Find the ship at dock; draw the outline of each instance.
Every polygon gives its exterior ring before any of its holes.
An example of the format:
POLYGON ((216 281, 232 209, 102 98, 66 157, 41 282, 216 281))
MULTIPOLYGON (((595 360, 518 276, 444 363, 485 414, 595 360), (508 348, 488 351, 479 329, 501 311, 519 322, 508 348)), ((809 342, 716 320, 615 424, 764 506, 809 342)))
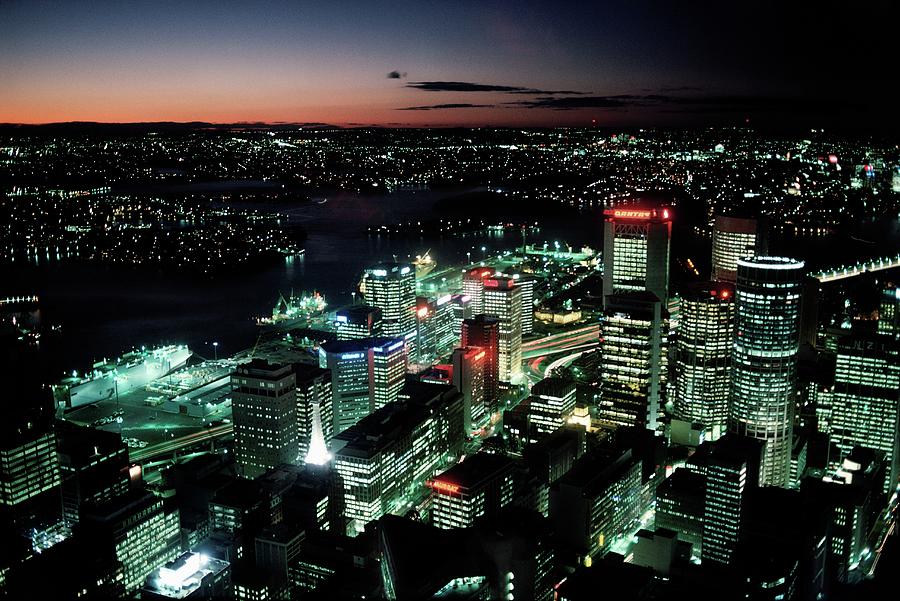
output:
POLYGON ((192 353, 186 345, 169 345, 159 347, 132 351, 114 360, 103 360, 94 363, 88 373, 80 375, 76 372, 53 387, 57 406, 72 408, 87 405, 101 401, 115 400, 116 395, 122 395, 133 390, 144 388, 147 384, 184 366, 192 353))
POLYGON ((436 268, 437 264, 430 255, 430 249, 422 255, 416 255, 416 259, 413 262, 416 272, 416 279, 418 280, 424 278, 436 268))
POLYGON ((271 317, 261 317, 257 319, 257 326, 298 326, 323 316, 327 306, 324 296, 316 290, 311 293, 303 292, 297 295, 292 292, 288 295, 280 293, 272 312, 271 317))

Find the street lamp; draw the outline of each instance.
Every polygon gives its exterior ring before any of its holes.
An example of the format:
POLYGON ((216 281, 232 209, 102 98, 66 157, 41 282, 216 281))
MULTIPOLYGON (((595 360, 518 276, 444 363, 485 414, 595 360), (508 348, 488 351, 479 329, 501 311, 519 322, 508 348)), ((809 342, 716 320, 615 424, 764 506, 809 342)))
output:
POLYGON ((212 344, 214 348, 214 358, 217 362, 217 348, 219 344, 218 342, 213 342, 212 344))

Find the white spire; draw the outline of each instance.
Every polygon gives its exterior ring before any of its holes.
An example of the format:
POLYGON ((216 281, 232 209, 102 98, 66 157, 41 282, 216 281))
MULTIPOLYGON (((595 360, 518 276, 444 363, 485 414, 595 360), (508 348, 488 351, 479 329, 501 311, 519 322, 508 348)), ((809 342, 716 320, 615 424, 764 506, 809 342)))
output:
POLYGON ((323 465, 329 462, 332 458, 327 449, 321 423, 320 407, 319 403, 313 403, 313 420, 311 437, 308 451, 305 460, 307 464, 323 465))

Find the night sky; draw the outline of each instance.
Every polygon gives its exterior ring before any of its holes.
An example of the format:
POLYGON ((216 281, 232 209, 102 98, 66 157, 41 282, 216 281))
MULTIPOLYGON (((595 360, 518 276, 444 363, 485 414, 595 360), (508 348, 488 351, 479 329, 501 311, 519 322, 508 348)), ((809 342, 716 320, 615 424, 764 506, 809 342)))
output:
POLYGON ((867 2, 694 2, 690 1, 548 2, 429 1, 403 2, 279 1, 231 2, 224 0, 45 2, 37 0, 0 0, 0 122, 104 121, 317 122, 344 125, 610 125, 709 125, 816 126, 873 129, 897 127, 894 82, 898 77, 896 30, 900 13, 890 0, 867 2))

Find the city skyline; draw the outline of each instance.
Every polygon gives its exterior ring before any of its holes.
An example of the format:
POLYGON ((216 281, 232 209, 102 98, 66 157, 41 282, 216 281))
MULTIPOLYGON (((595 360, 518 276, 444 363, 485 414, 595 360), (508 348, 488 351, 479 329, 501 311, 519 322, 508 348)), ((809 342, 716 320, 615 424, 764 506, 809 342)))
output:
POLYGON ((346 126, 428 127, 467 126, 670 126, 757 124, 764 127, 894 127, 897 122, 887 96, 888 78, 880 77, 890 57, 888 24, 897 13, 891 2, 877 2, 865 13, 833 2, 816 10, 770 3, 739 6, 700 3, 685 5, 649 2, 618 4, 470 3, 440 5, 403 2, 383 7, 357 1, 322 5, 274 0, 262 3, 74 3, 8 2, 0 6, 0 78, 5 84, 0 123, 107 122, 313 123, 346 126))

